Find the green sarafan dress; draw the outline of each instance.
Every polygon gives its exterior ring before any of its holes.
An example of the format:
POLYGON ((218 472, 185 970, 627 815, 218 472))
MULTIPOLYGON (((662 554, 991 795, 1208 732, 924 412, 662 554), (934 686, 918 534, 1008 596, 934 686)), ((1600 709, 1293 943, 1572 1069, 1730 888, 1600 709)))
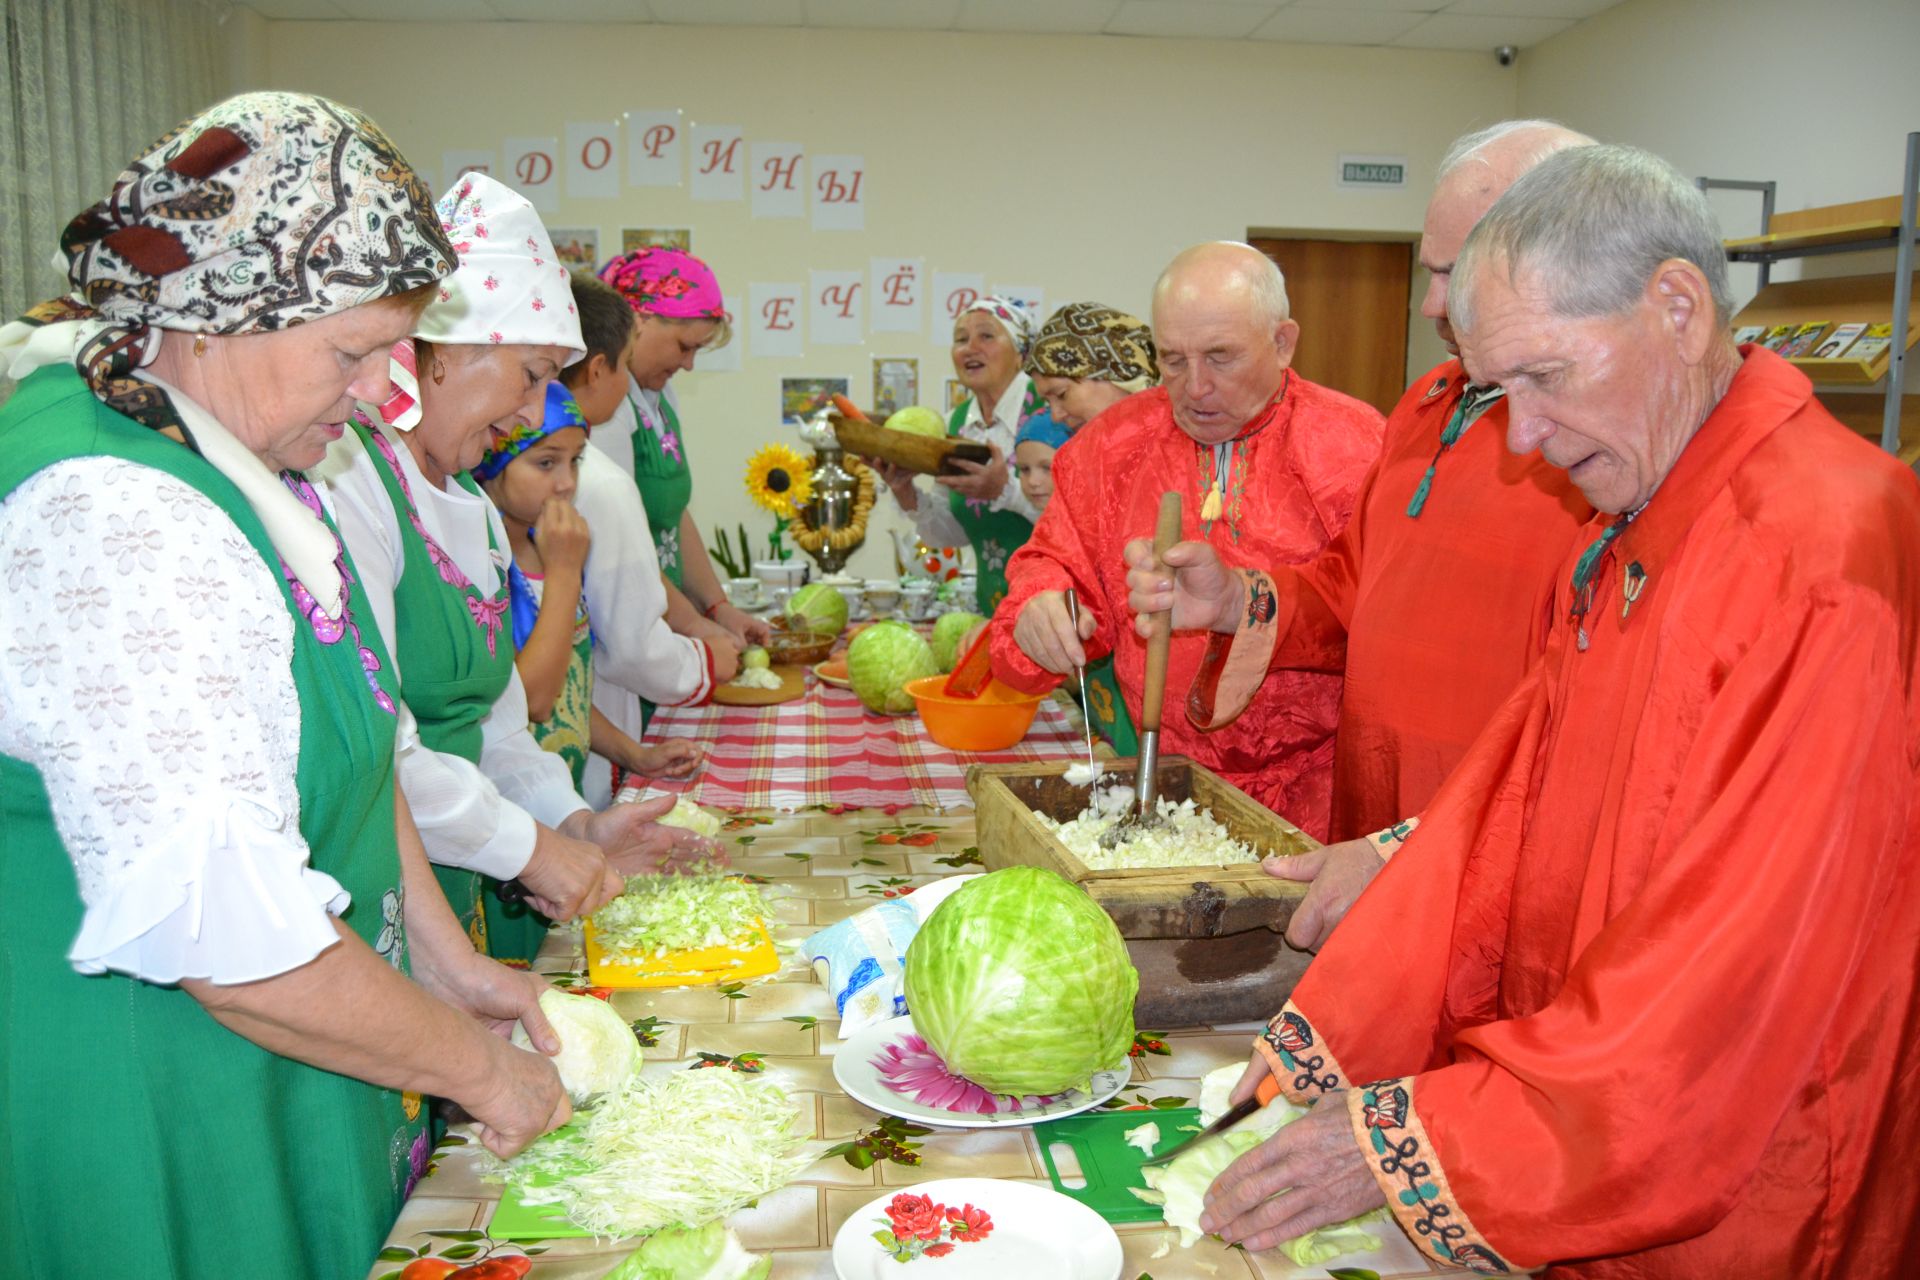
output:
MULTIPOLYGON (((0 937, 0 1111, 0 1273, 43 1280, 115 1275, 201 1280, 227 1274, 332 1280, 364 1273, 428 1157, 426 1126, 419 1099, 280 1057, 221 1026, 186 991, 117 974, 81 975, 65 958, 84 917, 73 862, 57 829, 40 770, 23 760, 0 754, 0 891, 9 923, 0 937)), ((352 895, 343 923, 399 970, 408 970, 394 814, 392 670, 344 550, 339 560, 350 592, 344 617, 328 621, 286 575, 262 525, 234 485, 193 452, 101 405, 69 366, 31 374, 0 413, 0 499, 44 468, 72 458, 106 455, 148 467, 200 492, 226 513, 276 576, 295 622, 291 672, 301 711, 297 789, 310 862, 352 895)), ((320 501, 302 480, 291 487, 317 513, 320 501)), ((42 606, 15 598, 9 612, 42 606)))
MULTIPOLYGON (((662 428, 654 430, 637 397, 630 391, 627 402, 636 419, 632 437, 633 473, 647 517, 662 575, 676 588, 684 590, 685 549, 682 545, 681 520, 691 501, 692 477, 686 455, 683 430, 675 408, 663 392, 656 401, 662 428)), ((641 698, 642 726, 650 723, 657 704, 641 698)))
MULTIPOLYGON (((479 765, 483 743, 482 721, 507 687, 513 671, 513 647, 504 630, 508 586, 503 578, 492 596, 483 595, 425 529, 393 446, 380 432, 362 421, 350 427, 359 436, 393 507, 402 545, 402 570, 394 586, 394 639, 403 699, 416 720, 422 746, 479 765)), ((458 919, 478 950, 493 955, 483 901, 498 899, 498 883, 472 869, 435 865, 435 874, 458 919)), ((463 474, 455 481, 472 494, 479 495, 478 485, 463 474)))

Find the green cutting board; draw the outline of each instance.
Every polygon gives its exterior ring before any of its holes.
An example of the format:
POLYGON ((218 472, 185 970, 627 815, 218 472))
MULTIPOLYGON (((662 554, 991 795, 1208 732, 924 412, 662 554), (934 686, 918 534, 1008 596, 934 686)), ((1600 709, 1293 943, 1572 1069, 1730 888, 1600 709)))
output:
POLYGON ((1200 1123, 1197 1107, 1081 1115, 1035 1125, 1033 1130, 1053 1188, 1091 1208, 1110 1224, 1159 1221, 1162 1217, 1161 1208, 1138 1199, 1128 1188, 1146 1186, 1140 1163, 1150 1157, 1124 1140, 1124 1132, 1148 1123, 1159 1125, 1160 1137, 1153 1153, 1160 1154, 1193 1137, 1200 1123), (1053 1150, 1055 1143, 1063 1144, 1073 1151, 1086 1185, 1077 1188, 1066 1186, 1056 1165, 1053 1150))
MULTIPOLYGON (((505 1187, 488 1226, 489 1234, 498 1239, 531 1240, 590 1237, 593 1233, 574 1225, 565 1215, 562 1207, 556 1204, 529 1205, 524 1203, 517 1188, 511 1184, 505 1187)), ((534 1179, 536 1185, 548 1185, 561 1175, 534 1179)), ((581 1121, 577 1118, 555 1132, 566 1133, 581 1121)))

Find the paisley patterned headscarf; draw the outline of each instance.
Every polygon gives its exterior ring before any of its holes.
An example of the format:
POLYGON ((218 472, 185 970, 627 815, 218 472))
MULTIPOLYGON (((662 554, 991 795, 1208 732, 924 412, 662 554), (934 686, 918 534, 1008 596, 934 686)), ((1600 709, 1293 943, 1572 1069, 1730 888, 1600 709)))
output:
POLYGON ((434 214, 428 189, 379 127, 359 112, 315 95, 262 91, 229 98, 170 131, 120 173, 107 197, 72 219, 60 240, 74 294, 33 308, 22 320, 58 332, 8 333, 0 345, 10 355, 28 346, 70 359, 103 403, 153 429, 178 429, 192 447, 193 433, 166 389, 133 374, 157 354, 160 329, 216 336, 275 331, 438 281, 454 270, 455 255, 434 214))
POLYGON ((1097 303, 1079 302, 1060 307, 1044 324, 1022 367, 1032 377, 1050 376, 1078 380, 1092 379, 1110 382, 1135 393, 1158 381, 1157 354, 1148 325, 1134 316, 1097 303))
POLYGON ((648 247, 613 258, 598 271, 598 279, 619 291, 636 313, 655 315, 668 319, 730 321, 715 274, 701 259, 672 248, 648 247))
POLYGON ((999 295, 987 295, 979 298, 955 318, 978 311, 990 314, 1002 325, 1023 361, 1033 347, 1036 335, 1036 324, 1030 312, 1013 299, 999 295))

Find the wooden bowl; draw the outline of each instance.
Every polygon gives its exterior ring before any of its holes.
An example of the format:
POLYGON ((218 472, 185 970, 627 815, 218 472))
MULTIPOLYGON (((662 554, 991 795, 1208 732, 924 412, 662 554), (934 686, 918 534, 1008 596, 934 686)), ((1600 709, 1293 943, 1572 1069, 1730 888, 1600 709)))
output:
POLYGON ((771 662, 776 665, 810 665, 823 660, 829 655, 837 638, 835 634, 826 632, 774 630, 766 646, 771 662))

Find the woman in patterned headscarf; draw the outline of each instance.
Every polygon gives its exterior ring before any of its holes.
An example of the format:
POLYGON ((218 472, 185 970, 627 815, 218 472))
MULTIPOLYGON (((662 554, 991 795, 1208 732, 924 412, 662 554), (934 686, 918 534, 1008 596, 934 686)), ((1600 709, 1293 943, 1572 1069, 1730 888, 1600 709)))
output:
MULTIPOLYGON (((690 509, 692 482, 685 435, 670 382, 679 372, 692 369, 699 352, 724 346, 731 339, 731 323, 716 276, 703 260, 676 248, 650 246, 613 258, 598 271, 599 280, 618 291, 635 315, 635 334, 627 362, 629 392, 610 418, 595 426, 590 445, 634 478, 668 591, 666 618, 672 630, 704 643, 712 665, 712 686, 733 678, 742 648, 765 643, 771 634, 767 622, 744 612, 728 600, 690 509)), ((655 705, 608 679, 596 683, 596 704, 620 731, 639 739, 655 705)), ((588 776, 596 780, 607 775, 608 763, 597 756, 588 776)), ((608 641, 618 646, 632 640, 610 635, 608 641)))
MULTIPOLYGON (((1135 317, 1096 302, 1078 302, 1059 307, 1040 329, 1022 367, 1057 419, 1069 433, 1077 433, 1109 406, 1160 381, 1156 353, 1149 325, 1135 317)), ((1110 654, 1086 667, 1088 703, 1084 710, 1090 724, 1124 757, 1136 754, 1139 741, 1114 673, 1110 654)))
POLYGON ((490 1033, 484 1019, 524 1019, 543 1048, 558 1048, 535 1002, 542 983, 474 955, 433 880, 393 774, 397 686, 358 580, 321 497, 301 475, 343 431, 354 400, 387 398, 387 353, 455 262, 419 181, 382 132, 358 112, 313 96, 260 92, 222 102, 156 142, 61 237, 74 294, 0 331, 0 365, 20 386, 0 414, 0 558, 12 571, 0 679, 0 887, 9 907, 0 985, 8 1048, 0 1057, 7 1140, 0 1154, 0 1229, 10 1275, 45 1278, 98 1274, 117 1251, 144 1277, 249 1273, 329 1279, 363 1270, 427 1159, 422 1093, 449 1097, 477 1118, 486 1145, 510 1153, 569 1115, 552 1065, 490 1033))
POLYGON ((1135 317, 1095 302, 1076 302, 1057 309, 1041 328, 1023 367, 1059 422, 1070 432, 1077 432, 1105 408, 1160 381, 1156 353, 1149 325, 1135 317))
POLYGON ((561 367, 581 357, 583 341, 569 278, 527 198, 484 174, 469 173, 438 203, 437 216, 459 259, 456 272, 439 285, 408 340, 392 350, 396 393, 377 409, 365 404, 321 471, 338 503, 341 529, 397 668, 404 701, 419 732, 403 736, 398 771, 444 891, 476 945, 497 958, 532 960, 551 919, 571 919, 618 894, 623 882, 606 855, 622 859, 621 871, 637 875, 673 849, 673 831, 649 821, 668 805, 626 806, 595 814, 576 792, 567 768, 529 734, 526 694, 514 670, 512 637, 504 632, 509 544, 498 513, 468 473, 499 433, 544 415, 546 390, 561 367), (509 888, 511 882, 531 894, 531 906, 509 888))
POLYGON ((1037 512, 1013 477, 1011 459, 1015 437, 1030 417, 1048 415, 1048 407, 1021 366, 1036 337, 1034 319, 1024 307, 1009 298, 991 295, 980 298, 954 318, 951 357, 956 376, 970 394, 949 416, 948 435, 988 445, 993 455, 988 463, 955 462, 961 474, 936 478, 935 485, 949 490, 944 500, 918 491, 911 471, 883 463, 875 464, 904 511, 912 517, 921 541, 929 547, 973 545, 977 566, 977 608, 989 616, 1006 593, 1006 560, 1029 538, 1037 512))

